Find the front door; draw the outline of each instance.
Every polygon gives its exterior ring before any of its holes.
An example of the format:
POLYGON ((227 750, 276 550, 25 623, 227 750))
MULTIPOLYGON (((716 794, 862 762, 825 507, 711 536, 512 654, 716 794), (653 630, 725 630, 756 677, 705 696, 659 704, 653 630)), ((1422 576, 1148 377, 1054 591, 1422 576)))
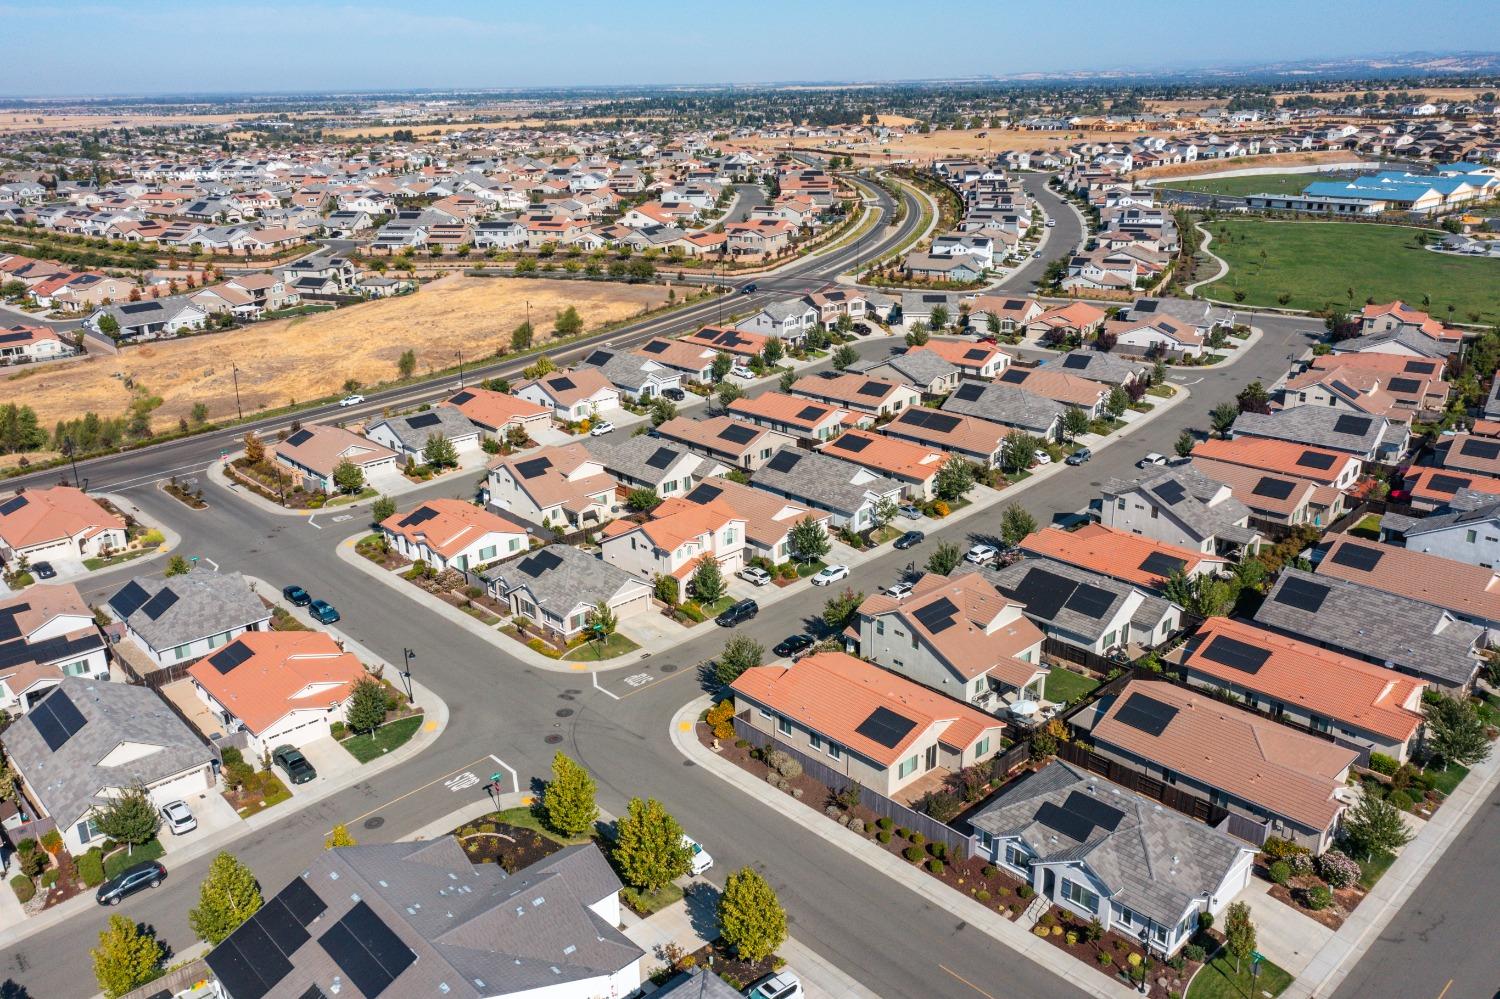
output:
POLYGON ((1044 871, 1044 880, 1042 894, 1049 898, 1053 897, 1055 886, 1055 874, 1052 868, 1046 868, 1044 871))
POLYGON ((936 767, 937 763, 937 756, 938 750, 935 744, 926 749, 925 770, 930 770, 936 767))

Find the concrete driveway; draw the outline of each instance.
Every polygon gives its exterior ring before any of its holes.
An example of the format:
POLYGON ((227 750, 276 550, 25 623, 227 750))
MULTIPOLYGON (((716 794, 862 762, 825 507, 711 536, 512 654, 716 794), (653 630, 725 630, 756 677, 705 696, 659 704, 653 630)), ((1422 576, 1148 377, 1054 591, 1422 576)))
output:
POLYGON ((1247 903, 1257 934, 1257 949, 1273 962, 1295 976, 1301 974, 1313 957, 1334 934, 1333 930, 1269 895, 1271 883, 1254 878, 1233 900, 1247 903))
POLYGON ((326 784, 332 780, 359 769, 360 763, 331 737, 321 737, 298 748, 318 773, 313 781, 293 786, 279 767, 272 767, 277 774, 290 789, 294 797, 316 793, 326 784))
POLYGON ((242 824, 242 819, 226 799, 216 789, 184 799, 198 823, 197 829, 176 836, 164 825, 159 837, 166 854, 169 858, 222 831, 239 828, 242 824))

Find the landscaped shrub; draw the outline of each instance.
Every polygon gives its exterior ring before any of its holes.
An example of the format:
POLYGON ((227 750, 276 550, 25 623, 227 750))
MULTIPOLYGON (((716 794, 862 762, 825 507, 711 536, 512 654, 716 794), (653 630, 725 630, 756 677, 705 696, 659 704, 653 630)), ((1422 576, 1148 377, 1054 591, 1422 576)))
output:
POLYGON ((1066 931, 1065 937, 1066 943, 1070 946, 1076 945, 1078 941, 1078 934, 1074 931, 1066 931))
POLYGON ((1022 899, 1031 899, 1035 894, 1035 889, 1029 884, 1022 884, 1017 890, 1017 895, 1022 899))
POLYGON ((1272 860, 1283 859, 1293 854, 1306 853, 1306 849, 1289 840, 1277 837, 1268 837, 1262 847, 1262 853, 1272 860))
POLYGON ((928 870, 935 874, 942 874, 945 868, 944 862, 935 857, 928 860, 926 865, 928 870))
POLYGON ((1283 860, 1278 860, 1271 864, 1268 871, 1270 879, 1275 883, 1281 885, 1286 885, 1291 876, 1290 864, 1283 860))
POLYGON ((888 844, 891 840, 891 833, 884 829, 882 829, 877 832, 876 836, 879 842, 883 844, 888 844))
POLYGON ((851 818, 848 823, 848 827, 850 831, 861 835, 865 834, 866 828, 864 821, 858 818, 851 818))
POLYGON ((1041 937, 1045 937, 1049 935, 1048 927, 1038 924, 1033 930, 1034 935, 1041 937))
POLYGON ((895 835, 900 838, 906 838, 910 835, 910 831, 903 827, 895 827, 895 835))
POLYGON ((1300 877, 1309 875, 1314 872, 1314 860, 1309 853, 1291 854, 1286 860, 1293 877, 1300 877))
POLYGON ((998 869, 992 865, 985 865, 982 869, 982 875, 985 877, 993 877, 997 875, 998 869))
POLYGON ((1206 952, 1205 948, 1199 945, 1190 943, 1185 946, 1181 952, 1183 957, 1190 961, 1202 963, 1206 957, 1206 952))
POLYGON ((793 780, 803 775, 803 766, 797 759, 787 754, 782 754, 783 758, 778 764, 776 768, 787 780, 793 780))
POLYGON ((333 721, 330 725, 330 735, 337 740, 341 740, 346 736, 348 731, 346 724, 342 721, 333 721))
POLYGON ((909 837, 910 841, 913 846, 920 847, 924 846, 927 841, 925 835, 919 832, 912 832, 909 837))
POLYGON ((35 849, 29 852, 18 854, 20 872, 29 878, 34 878, 40 875, 48 866, 48 856, 44 851, 35 849))
POLYGON ((1393 776, 1397 771, 1399 764, 1395 758, 1382 753, 1372 752, 1369 763, 1369 769, 1387 776, 1393 776))
POLYGON ((1317 885, 1302 891, 1302 901, 1306 908, 1314 911, 1318 911, 1328 908, 1332 901, 1332 893, 1326 885, 1317 885))
POLYGON ((915 846, 909 846, 903 852, 903 856, 909 861, 914 863, 918 862, 923 858, 924 854, 923 850, 915 846))
POLYGON ((1337 889, 1350 887, 1356 882, 1361 872, 1359 865, 1339 850, 1330 850, 1319 859, 1318 864, 1320 874, 1330 887, 1337 889))
POLYGON ((1394 790, 1387 799, 1387 802, 1394 807, 1403 811, 1409 811, 1413 804, 1413 800, 1410 794, 1403 790, 1394 790))
POLYGON ((1113 958, 1108 952, 1100 952, 1097 956, 1097 962, 1102 966, 1109 967, 1113 962, 1113 958))
POLYGON ((935 841, 928 844, 928 850, 935 859, 946 861, 947 857, 948 848, 946 843, 941 841, 935 841))
POLYGON ((738 748, 742 749, 746 748, 749 744, 747 740, 743 739, 735 739, 734 745, 738 748))
POLYGON ((17 875, 12 878, 10 883, 19 901, 24 904, 30 901, 35 896, 36 890, 33 880, 23 875, 17 875))
POLYGON ((86 887, 95 887, 104 881, 104 872, 102 854, 96 846, 77 859, 77 866, 80 877, 86 887))
POLYGON ((45 871, 42 875, 41 880, 43 887, 50 889, 55 886, 59 878, 60 872, 57 868, 52 868, 45 871))
POLYGON ((44 849, 51 853, 55 853, 62 847, 62 838, 60 833, 56 829, 52 829, 42 836, 41 843, 44 849))
POLYGON ((733 739, 735 734, 732 722, 734 715, 734 705, 732 701, 726 699, 708 710, 705 720, 712 730, 715 737, 721 740, 733 739))
POLYGON ((991 894, 988 890, 980 889, 975 892, 974 898, 981 902, 988 902, 991 898, 991 894))

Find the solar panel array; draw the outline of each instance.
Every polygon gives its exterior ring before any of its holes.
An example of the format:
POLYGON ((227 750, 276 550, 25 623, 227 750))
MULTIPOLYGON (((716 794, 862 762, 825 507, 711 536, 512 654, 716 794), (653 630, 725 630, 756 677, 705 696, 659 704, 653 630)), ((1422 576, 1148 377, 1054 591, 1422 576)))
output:
POLYGON ((982 348, 976 348, 965 351, 964 359, 974 361, 978 361, 986 359, 989 355, 989 351, 982 348))
POLYGON ((1152 492, 1169 505, 1175 505, 1186 496, 1186 492, 1181 483, 1174 479, 1170 479, 1152 488, 1152 492))
POLYGON ((914 408, 906 410, 896 422, 928 429, 936 433, 949 433, 963 422, 959 417, 923 408, 914 408))
POLYGON ((1287 576, 1281 583, 1275 599, 1278 603, 1310 613, 1316 613, 1325 601, 1330 591, 1330 587, 1297 577, 1287 576))
POLYGON ((1274 478, 1267 476, 1261 478, 1252 490, 1252 494, 1276 500, 1283 500, 1289 497, 1295 487, 1295 483, 1290 480, 1274 478))
POLYGON ((1079 584, 1074 592, 1069 596, 1064 605, 1066 609, 1096 620, 1102 617, 1116 601, 1114 595, 1103 589, 1085 584, 1079 584))
POLYGON ((795 418, 799 420, 806 421, 816 419, 828 412, 827 408, 819 405, 807 405, 800 410, 795 418))
POLYGON ((660 354, 664 352, 668 349, 669 345, 668 341, 657 340, 653 340, 640 348, 644 352, 652 354, 660 354))
POLYGON ((136 581, 132 580, 110 599, 110 604, 122 618, 128 618, 150 599, 149 593, 136 581))
POLYGON ((860 735, 886 748, 895 748, 910 732, 917 723, 884 707, 878 707, 854 730, 860 735))
POLYGON ((1010 368, 1001 376, 1000 381, 1015 384, 1020 384, 1027 380, 1029 372, 1018 370, 1020 369, 1010 368))
POLYGON ((236 641, 209 658, 209 663, 222 675, 226 675, 253 656, 253 652, 242 642, 236 641))
POLYGON ((585 364, 593 366, 602 366, 608 363, 615 355, 609 351, 597 350, 587 356, 584 361, 585 364))
POLYGON ((1066 355, 1063 362, 1063 366, 1070 369, 1084 369, 1090 366, 1090 359, 1088 355, 1082 353, 1074 352, 1066 355))
POLYGON ((854 436, 846 433, 834 442, 833 446, 846 452, 858 454, 868 447, 871 442, 869 438, 854 436))
POLYGON ((312 431, 306 429, 302 429, 294 433, 287 438, 286 443, 288 446, 295 447, 299 446, 312 438, 314 435, 312 431))
POLYGON ((1373 422, 1372 418, 1347 415, 1341 415, 1335 422, 1333 429, 1335 433, 1362 436, 1367 434, 1373 422))
POLYGON ((75 734, 84 726, 86 720, 62 689, 55 688, 25 716, 30 720, 51 751, 55 753, 75 734))
POLYGON ((457 406, 468 402, 475 398, 474 393, 467 390, 464 390, 453 396, 449 401, 450 404, 457 406))
POLYGON ((958 608, 945 596, 913 612, 913 617, 932 634, 939 634, 951 627, 958 613, 958 608))
POLYGON ((1014 589, 1014 597, 1026 606, 1027 613, 1048 620, 1053 619, 1061 610, 1077 585, 1074 581, 1040 568, 1032 568, 1014 589))
POLYGON ((1270 651, 1223 635, 1217 635, 1197 654, 1208 660, 1248 674, 1256 674, 1270 658, 1270 651))
POLYGON ((1421 388, 1422 382, 1416 379, 1398 378, 1392 378, 1389 382, 1387 388, 1392 392, 1416 392, 1421 388))
POLYGON ((517 567, 519 571, 531 578, 535 578, 546 572, 556 569, 562 564, 562 559, 556 554, 544 548, 536 554, 529 557, 520 562, 517 567))
POLYGON ((0 505, 0 516, 7 516, 23 508, 28 505, 29 499, 23 495, 18 495, 0 505))
POLYGON ((982 384, 975 382, 966 382, 958 387, 954 394, 954 398, 964 401, 976 401, 983 395, 984 387, 982 384))
POLYGON ((559 391, 568 391, 576 388, 576 383, 570 378, 565 375, 549 380, 547 384, 552 389, 559 391))
POLYGON ((517 474, 523 479, 529 480, 545 473, 552 465, 550 459, 543 457, 531 459, 517 463, 514 467, 517 474))
POLYGON ((1298 466, 1324 470, 1330 469, 1336 460, 1336 455, 1308 450, 1302 453, 1295 462, 1298 466))
POLYGON ((649 467, 661 470, 666 469, 678 457, 678 453, 669 447, 658 447, 644 463, 649 467))
POLYGON ((744 445, 755 439, 759 433, 758 429, 743 423, 735 422, 723 428, 718 434, 717 437, 735 444, 744 445))
POLYGON ((1121 723, 1153 737, 1160 736, 1166 729, 1179 710, 1175 707, 1139 692, 1133 692, 1116 714, 1114 719, 1121 723))
POLYGON ((1472 480, 1465 477, 1451 475, 1437 474, 1430 479, 1429 486, 1436 491, 1446 493, 1454 493, 1471 485, 1472 480))
POLYGON ((1406 363, 1403 370, 1407 373, 1433 374, 1436 369, 1436 362, 1430 361, 1413 360, 1406 363))
POLYGON ((1482 460, 1493 460, 1500 456, 1500 442, 1487 440, 1469 439, 1464 442, 1460 448, 1461 454, 1478 458, 1482 460))
POLYGON ((416 955, 365 902, 361 901, 319 938, 318 943, 367 999, 377 999, 416 959, 416 955))
POLYGON ((419 525, 438 516, 437 511, 427 506, 421 506, 397 523, 399 527, 410 527, 419 525))
POLYGON ((867 381, 858 389, 858 394, 873 397, 883 397, 889 391, 889 387, 881 383, 872 381, 867 381))
POLYGON ((1080 843, 1088 842, 1093 836, 1096 829, 1113 832, 1125 818, 1125 813, 1082 791, 1071 791, 1061 804, 1046 802, 1038 808, 1035 814, 1036 821, 1060 834, 1080 843))
POLYGON ((1163 577, 1167 577, 1178 571, 1183 570, 1187 564, 1186 560, 1160 552, 1151 552, 1138 567, 1142 571, 1148 572, 1163 577))
POLYGON ((142 612, 152 621, 157 620, 178 601, 178 594, 169 588, 163 588, 142 607, 142 612))
POLYGON ((418 429, 440 425, 442 421, 440 416, 435 413, 429 412, 415 415, 407 419, 408 426, 413 429, 418 429))
POLYGON ((1339 546, 1331 559, 1334 563, 1350 567, 1363 572, 1368 572, 1374 569, 1384 555, 1384 551, 1376 547, 1351 544, 1347 542, 1339 546))
POLYGON ((306 928, 327 909, 325 904, 302 877, 297 877, 207 955, 206 962, 233 999, 261 999, 292 971, 291 956, 311 938, 306 928))
POLYGON ((686 498, 696 503, 705 504, 722 495, 724 489, 704 482, 687 494, 686 498))
POLYGON ((801 460, 801 456, 788 449, 783 449, 773 456, 765 467, 772 471, 783 473, 789 472, 801 460))

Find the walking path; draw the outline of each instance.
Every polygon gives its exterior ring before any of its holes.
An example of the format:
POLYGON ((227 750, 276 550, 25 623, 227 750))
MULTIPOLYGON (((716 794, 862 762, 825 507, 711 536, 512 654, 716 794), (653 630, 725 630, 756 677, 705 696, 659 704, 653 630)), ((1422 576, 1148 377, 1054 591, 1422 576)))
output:
POLYGON ((1218 263, 1218 269, 1213 276, 1195 282, 1183 288, 1184 296, 1193 296, 1199 287, 1210 284, 1217 281, 1227 273, 1229 269, 1228 263, 1208 249, 1213 239, 1212 233, 1195 222, 1195 227, 1204 237, 1199 251, 1218 263))

